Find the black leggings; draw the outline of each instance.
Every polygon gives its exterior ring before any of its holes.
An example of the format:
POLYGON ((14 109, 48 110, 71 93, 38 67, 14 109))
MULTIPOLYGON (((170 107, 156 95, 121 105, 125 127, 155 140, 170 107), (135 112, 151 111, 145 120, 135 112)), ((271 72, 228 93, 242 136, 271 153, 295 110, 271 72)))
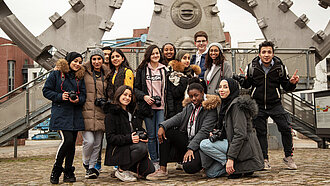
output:
POLYGON ((130 145, 130 163, 126 165, 120 165, 120 168, 123 170, 130 170, 130 171, 138 173, 139 175, 146 176, 151 173, 155 171, 155 169, 152 162, 151 161, 148 157, 148 152, 146 143, 140 142, 139 143, 130 145))
MULTIPOLYGON (((184 156, 188 149, 187 148, 189 142, 188 141, 188 135, 178 130, 172 129, 170 129, 166 131, 165 135, 167 139, 162 141, 164 142, 160 145, 160 166, 167 166, 168 161, 169 162, 182 162, 184 156)), ((194 151, 194 159, 188 162, 182 164, 183 168, 186 173, 193 174, 199 172, 202 168, 199 150, 195 150, 197 151, 194 151)))
POLYGON ((62 167, 62 165, 65 157, 65 168, 67 169, 72 167, 74 157, 75 153, 75 144, 77 136, 78 131, 59 131, 60 134, 62 138, 62 141, 57 152, 56 158, 55 161, 55 166, 60 167, 62 167))

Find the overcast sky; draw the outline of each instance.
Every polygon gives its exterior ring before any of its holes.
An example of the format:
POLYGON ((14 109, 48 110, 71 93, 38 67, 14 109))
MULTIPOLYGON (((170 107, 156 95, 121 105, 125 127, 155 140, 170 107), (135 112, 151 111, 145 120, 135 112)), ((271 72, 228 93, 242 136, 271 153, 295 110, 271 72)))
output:
MULTIPOLYGON (((70 7, 68 0, 4 0, 11 10, 26 27, 36 36, 40 35, 43 31, 51 25, 49 18, 52 15, 57 11, 62 16, 70 7)), ((120 9, 116 10, 111 20, 114 24, 112 30, 104 35, 103 39, 112 39, 126 37, 132 37, 133 29, 138 28, 145 28, 149 26, 153 12, 154 4, 154 0, 124 0, 124 3, 120 9)), ((231 35, 233 47, 237 47, 237 41, 252 41, 258 38, 264 38, 258 26, 254 17, 250 14, 227 0, 218 0, 219 15, 221 22, 225 24, 224 31, 229 31, 231 35)), ((294 3, 291 9, 298 17, 303 14, 306 14, 310 21, 307 25, 315 32, 325 29, 330 17, 330 8, 324 9, 318 6, 318 0, 292 0, 294 3)), ((8 38, 2 30, 0 28, 0 37, 8 38)))

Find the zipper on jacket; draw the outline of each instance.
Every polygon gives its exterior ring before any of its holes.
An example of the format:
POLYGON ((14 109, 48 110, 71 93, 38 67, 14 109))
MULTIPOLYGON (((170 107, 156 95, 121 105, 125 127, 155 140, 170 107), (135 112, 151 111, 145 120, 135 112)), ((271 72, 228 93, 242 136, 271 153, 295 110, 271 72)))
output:
POLYGON ((267 85, 266 81, 267 79, 267 75, 265 72, 265 87, 264 88, 265 92, 264 99, 265 109, 267 109, 266 103, 266 99, 267 95, 266 97, 267 91, 267 87, 266 89, 267 85))
POLYGON ((255 86, 251 94, 251 98, 253 98, 254 93, 256 89, 256 88, 255 86))
POLYGON ((280 98, 280 94, 278 88, 276 88, 276 91, 278 95, 278 98, 280 98))
POLYGON ((117 147, 116 145, 112 151, 112 157, 114 154, 114 152, 117 147))

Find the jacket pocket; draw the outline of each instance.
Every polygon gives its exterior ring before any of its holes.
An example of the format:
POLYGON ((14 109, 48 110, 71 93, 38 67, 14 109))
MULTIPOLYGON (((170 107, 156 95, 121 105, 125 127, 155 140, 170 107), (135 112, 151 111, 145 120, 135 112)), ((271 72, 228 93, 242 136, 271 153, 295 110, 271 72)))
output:
POLYGON ((112 151, 112 156, 114 156, 114 153, 117 147, 118 146, 115 146, 112 151))
POLYGON ((280 98, 280 93, 277 87, 276 89, 276 93, 277 91, 278 98, 280 98))
POLYGON ((256 88, 255 86, 251 94, 251 98, 253 98, 253 96, 256 90, 256 88))

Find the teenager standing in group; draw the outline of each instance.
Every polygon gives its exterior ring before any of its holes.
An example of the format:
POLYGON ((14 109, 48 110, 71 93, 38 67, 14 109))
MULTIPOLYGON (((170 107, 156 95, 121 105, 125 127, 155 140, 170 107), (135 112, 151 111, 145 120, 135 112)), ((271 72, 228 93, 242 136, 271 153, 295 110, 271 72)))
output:
POLYGON ((175 59, 176 55, 176 50, 175 46, 171 43, 165 43, 163 46, 161 51, 163 56, 163 60, 162 63, 166 66, 168 66, 169 62, 175 59))
POLYGON ((195 55, 192 55, 191 60, 191 64, 194 64, 200 66, 201 70, 201 72, 198 77, 201 79, 204 79, 204 74, 206 70, 205 65, 205 59, 208 42, 208 36, 206 32, 202 31, 199 31, 195 33, 194 38, 194 43, 197 48, 197 51, 195 55))
POLYGON ((107 100, 106 95, 106 91, 107 83, 105 80, 106 76, 109 74, 109 70, 107 66, 103 64, 104 60, 104 54, 101 49, 97 48, 90 52, 90 61, 84 64, 86 69, 86 72, 84 77, 86 85, 87 93, 86 102, 83 109, 83 113, 85 125, 85 130, 82 134, 83 136, 83 165, 86 170, 86 179, 96 179, 99 175, 99 171, 95 167, 98 157, 101 146, 102 137, 103 137, 105 129, 104 122, 105 115, 103 111, 102 107, 107 100))
POLYGON ((205 66, 207 70, 205 71, 204 78, 205 83, 206 81, 207 89, 207 93, 210 94, 218 94, 217 88, 219 87, 219 84, 221 80, 227 78, 231 78, 233 74, 232 69, 229 63, 225 58, 223 52, 223 48, 221 44, 217 43, 211 43, 208 48, 205 60, 205 66))
POLYGON ((148 148, 150 155, 151 159, 157 167, 159 160, 159 145, 157 137, 157 133, 159 125, 164 119, 164 115, 166 92, 166 77, 167 71, 165 66, 160 62, 163 60, 161 55, 160 50, 156 45, 151 45, 145 50, 144 58, 141 63, 137 68, 135 85, 134 86, 134 90, 136 94, 139 109, 138 114, 143 117, 145 122, 148 136, 148 148))
POLYGON ((50 73, 49 77, 47 79, 43 88, 43 95, 52 102, 50 125, 50 130, 56 130, 60 133, 62 140, 57 152, 54 165, 51 173, 50 182, 53 184, 58 184, 61 173, 64 172, 63 182, 75 182, 76 178, 74 172, 75 168, 72 166, 75 153, 75 144, 78 132, 84 130, 84 122, 82 114, 82 108, 86 98, 86 93, 85 84, 83 79, 85 70, 82 66, 82 55, 76 52, 71 52, 63 59, 58 60, 56 64, 57 70, 50 73), (65 168, 61 167, 65 158, 65 168))

